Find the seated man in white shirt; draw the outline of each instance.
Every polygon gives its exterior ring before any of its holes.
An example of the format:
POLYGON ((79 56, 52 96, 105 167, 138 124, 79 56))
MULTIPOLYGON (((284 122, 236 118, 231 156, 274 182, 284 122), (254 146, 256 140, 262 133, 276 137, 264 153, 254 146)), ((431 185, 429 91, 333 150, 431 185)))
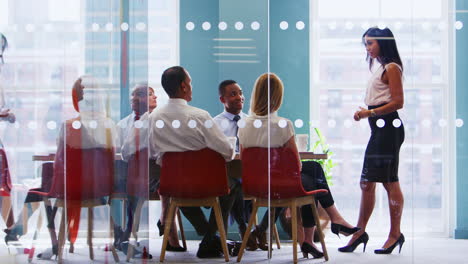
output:
MULTIPOLYGON (((149 117, 150 123, 150 153, 152 149, 159 150, 158 163, 160 163, 161 159, 165 152, 180 152, 198 150, 205 148, 209 148, 219 153, 228 161, 233 159, 235 153, 226 136, 219 130, 218 126, 205 126, 205 124, 215 123, 209 113, 201 109, 187 105, 192 99, 192 91, 191 78, 188 72, 182 67, 178 66, 174 66, 165 70, 162 76, 161 84, 170 98, 167 104, 155 110, 149 117), (163 122, 164 126, 156 126, 156 121, 163 122), (196 127, 189 126, 189 120, 191 125, 195 120, 196 127)), ((189 220, 197 231, 207 228, 203 240, 200 244, 197 254, 198 257, 203 258, 221 257, 221 247, 219 239, 216 235, 217 228, 215 218, 212 212, 209 223, 206 227, 206 221, 200 208, 191 208, 191 213, 201 219, 199 223, 189 220)), ((237 190, 230 182, 230 194, 219 198, 224 222, 226 228, 227 216, 232 206, 237 190)), ((188 208, 180 208, 186 217, 188 208)))
MULTIPOLYGON (((215 117, 214 120, 225 135, 229 137, 238 137, 238 125, 239 120, 246 118, 246 114, 242 112, 244 101, 245 100, 242 89, 236 81, 232 80, 224 80, 219 85, 218 89, 220 101, 224 107, 224 111, 215 117)), ((240 177, 241 173, 241 164, 240 160, 233 160, 227 164, 227 172, 231 181, 235 182, 240 190, 238 195, 236 197, 230 213, 238 225, 240 235, 242 241, 246 228, 246 223, 248 218, 248 214, 245 209, 244 204, 244 200, 241 188, 241 181, 240 177)), ((250 239, 247 245, 247 250, 254 250, 257 248, 257 244, 254 239, 250 239)), ((236 152, 239 153, 239 142, 237 138, 236 145, 236 152)), ((252 203, 250 201, 246 201, 247 205, 252 203)))
MULTIPOLYGON (((142 117, 148 110, 152 111, 156 106, 156 100, 154 99, 154 105, 147 103, 143 105, 138 103, 142 100, 148 101, 148 97, 147 93, 148 87, 146 84, 138 84, 132 89, 130 101, 132 112, 117 123, 118 135, 116 150, 119 153, 123 153, 122 149, 125 143, 129 138, 134 128, 134 123, 142 117), (143 92, 145 96, 141 96, 143 92)), ((122 199, 113 199, 111 203, 112 207, 112 215, 114 222, 114 246, 118 249, 120 249, 120 243, 128 240, 130 234, 132 222, 132 216, 131 209, 127 207, 127 203, 122 203, 122 199), (123 216, 126 210, 127 217, 126 221, 127 225, 127 228, 121 226, 123 216), (124 210, 121 209, 125 206, 124 210)), ((126 190, 128 174, 128 159, 124 159, 122 160, 116 160, 114 165, 115 167, 114 192, 123 195, 127 194, 126 190)), ((127 152, 130 152, 131 144, 127 144, 127 152)))

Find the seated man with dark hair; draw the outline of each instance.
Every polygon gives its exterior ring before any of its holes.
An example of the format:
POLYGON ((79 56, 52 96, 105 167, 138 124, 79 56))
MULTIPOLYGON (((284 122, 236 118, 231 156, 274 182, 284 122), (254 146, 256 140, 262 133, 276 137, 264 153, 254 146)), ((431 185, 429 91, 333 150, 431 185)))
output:
MULTIPOLYGON (((235 153, 227 138, 214 123, 212 118, 209 113, 201 109, 187 105, 192 99, 192 89, 191 78, 189 74, 183 67, 176 66, 166 69, 163 74, 161 83, 164 89, 170 98, 167 104, 155 110, 150 116, 150 149, 159 151, 158 160, 159 164, 165 152, 179 152, 199 150, 205 148, 209 148, 217 152, 223 156, 226 161, 232 160, 235 153), (161 120, 164 125, 160 126, 161 120)), ((197 256, 201 258, 219 257, 222 256, 221 245, 219 239, 216 235, 217 228, 214 213, 211 214, 209 224, 207 223, 202 211, 199 207, 183 208, 182 206, 181 210, 195 228, 199 234, 203 231, 204 238, 200 244, 197 256)), ((220 197, 220 204, 225 228, 227 224, 227 217, 236 196, 240 192, 240 187, 230 180, 229 185, 230 191, 229 195, 220 197)))

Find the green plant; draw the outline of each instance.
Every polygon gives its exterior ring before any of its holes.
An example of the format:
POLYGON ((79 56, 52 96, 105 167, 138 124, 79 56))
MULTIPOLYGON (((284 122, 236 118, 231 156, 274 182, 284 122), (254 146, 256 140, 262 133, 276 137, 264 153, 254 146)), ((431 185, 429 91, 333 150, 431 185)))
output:
MULTIPOLYGON (((316 140, 312 145, 311 143, 310 145, 310 150, 311 152, 328 154, 327 155, 327 159, 323 159, 315 160, 314 161, 318 162, 322 167, 329 185, 332 185, 332 169, 336 164, 333 162, 332 157, 334 153, 330 150, 329 146, 326 142, 326 138, 324 136, 321 132, 319 128, 314 128, 314 129, 316 136, 316 140)), ((311 137, 311 142, 312 143, 312 138, 314 137, 311 137)))

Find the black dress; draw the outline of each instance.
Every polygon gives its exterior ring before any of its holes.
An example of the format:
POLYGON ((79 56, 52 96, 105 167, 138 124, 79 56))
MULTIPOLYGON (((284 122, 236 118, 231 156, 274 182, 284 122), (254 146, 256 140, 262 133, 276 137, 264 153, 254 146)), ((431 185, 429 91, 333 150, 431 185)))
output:
MULTIPOLYGON (((371 135, 366 149, 361 178, 361 182, 380 182, 384 183, 389 182, 395 182, 399 181, 398 174, 399 156, 400 148, 404 140, 405 135, 403 123, 401 121, 397 112, 396 111, 391 113, 374 117, 369 117, 368 120, 371 130, 371 135)), ((383 105, 379 105, 377 106, 369 106, 369 109, 374 109, 383 105)))

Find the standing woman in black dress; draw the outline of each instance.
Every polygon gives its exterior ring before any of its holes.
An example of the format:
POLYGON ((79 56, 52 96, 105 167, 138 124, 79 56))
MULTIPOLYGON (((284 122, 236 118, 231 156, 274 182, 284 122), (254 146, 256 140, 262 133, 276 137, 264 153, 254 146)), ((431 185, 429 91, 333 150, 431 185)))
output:
POLYGON ((368 84, 365 100, 368 109, 361 108, 353 114, 356 121, 367 118, 371 129, 371 135, 366 149, 360 184, 362 192, 359 217, 357 226, 362 228, 353 235, 347 246, 338 249, 342 252, 353 252, 359 244, 364 243, 364 251, 369 237, 365 230, 370 217, 373 211, 375 202, 375 187, 378 182, 382 183, 388 195, 391 225, 388 237, 382 248, 373 251, 377 254, 390 254, 398 244, 400 252, 405 239, 400 230, 400 226, 404 200, 398 177, 399 152, 404 139, 404 128, 397 111, 403 107, 404 99, 402 81, 403 66, 401 61, 393 34, 388 28, 380 29, 376 27, 372 27, 363 34, 362 40, 367 52, 367 58, 370 70, 375 70, 368 84), (374 66, 374 62, 379 63, 374 66))

